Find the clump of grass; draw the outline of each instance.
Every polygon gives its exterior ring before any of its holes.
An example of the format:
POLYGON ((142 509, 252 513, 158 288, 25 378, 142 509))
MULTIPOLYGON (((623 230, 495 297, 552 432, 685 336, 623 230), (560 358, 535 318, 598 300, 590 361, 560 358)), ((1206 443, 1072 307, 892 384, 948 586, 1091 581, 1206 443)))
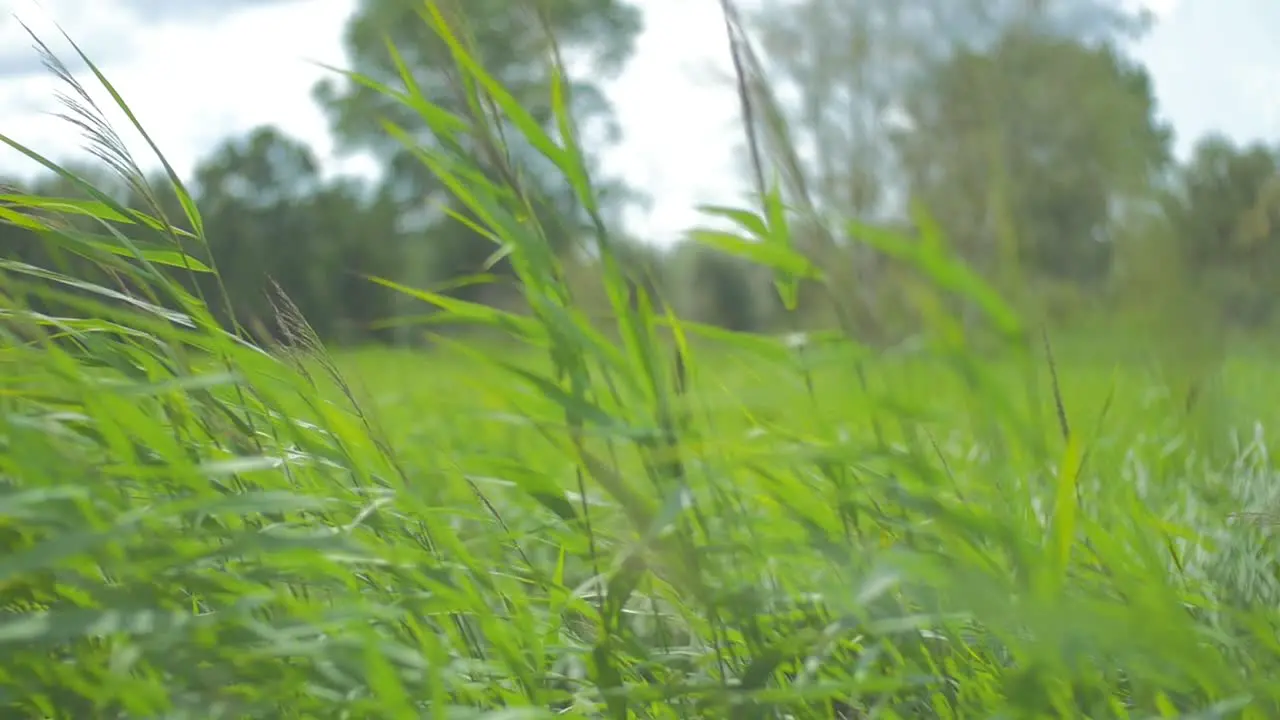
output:
MULTIPOLYGON (((438 319, 498 329, 528 350, 491 356, 463 343, 412 362, 451 368, 452 388, 411 408, 368 402, 282 297, 288 347, 262 349, 214 321, 209 299, 188 290, 188 273, 214 273, 197 208, 173 172, 168 173, 195 232, 184 235, 157 208, 126 208, 7 136, 1 139, 90 191, 93 202, 9 194, 0 215, 121 279, 121 290, 53 270, 0 259, 0 544, 0 706, 21 717, 793 717, 1276 717, 1280 705, 1269 530, 1228 522, 1273 479, 1261 438, 1209 478, 1153 410, 1137 418, 1154 436, 1103 443, 1105 430, 1059 432, 1053 397, 1064 416, 1074 408, 1056 381, 1048 393, 1026 393, 1011 371, 1042 387, 1021 323, 982 282, 949 257, 921 214, 922 243, 861 227, 862 238, 922 270, 917 297, 933 328, 926 355, 875 366, 870 352, 842 334, 796 342, 717 331, 681 320, 626 278, 574 141, 561 74, 552 87, 559 137, 548 135, 487 75, 429 2, 423 17, 449 44, 477 108, 493 108, 563 172, 594 224, 616 331, 605 335, 575 301, 513 171, 501 186, 475 170, 461 133, 501 150, 493 116, 457 117, 430 103, 405 75, 403 88, 377 88, 413 108, 442 142, 413 150, 509 254, 529 310, 520 316, 379 280, 438 308, 438 319), (979 362, 943 301, 947 292, 978 303, 1011 345, 1010 360, 979 362), (59 214, 96 218, 101 232, 70 231, 59 214), (718 366, 729 355, 742 364, 735 385, 718 366)), ((822 278, 788 243, 793 208, 766 185, 759 210, 719 210, 754 236, 706 235, 707 240, 775 268, 785 300, 800 277, 822 278)), ((142 173, 79 90, 68 109, 112 168, 145 189, 142 173)), ((84 57, 96 79, 127 110, 102 74, 84 57)), ((76 82, 46 49, 47 58, 74 90, 76 82)))

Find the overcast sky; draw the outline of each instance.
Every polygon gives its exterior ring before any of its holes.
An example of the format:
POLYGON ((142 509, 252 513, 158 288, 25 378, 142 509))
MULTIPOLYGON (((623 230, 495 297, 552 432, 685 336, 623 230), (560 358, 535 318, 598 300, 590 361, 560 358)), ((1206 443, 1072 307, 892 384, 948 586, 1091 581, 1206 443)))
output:
MULTIPOLYGON (((0 0, 0 131, 58 160, 75 156, 81 143, 77 133, 46 114, 57 109, 53 83, 12 16, 15 12, 62 55, 68 50, 51 26, 55 20, 99 64, 179 171, 184 173, 220 139, 269 122, 311 143, 323 157, 331 153, 325 120, 310 97, 311 85, 327 73, 309 61, 345 65, 340 34, 356 0, 0 0)), ((607 157, 609 168, 654 196, 653 207, 634 218, 637 233, 667 243, 695 223, 697 203, 737 203, 740 191, 729 156, 740 136, 733 92, 710 81, 709 68, 729 69, 717 0, 635 0, 646 11, 646 30, 625 75, 609 88, 625 132, 624 143, 607 157)), ((1263 138, 1280 141, 1280 0, 1142 0, 1160 15, 1160 22, 1138 51, 1152 73, 1163 112, 1175 124, 1181 151, 1204 133, 1217 130, 1241 140, 1263 138)), ((34 167, 11 151, 0 149, 0 175, 24 174, 34 167)))

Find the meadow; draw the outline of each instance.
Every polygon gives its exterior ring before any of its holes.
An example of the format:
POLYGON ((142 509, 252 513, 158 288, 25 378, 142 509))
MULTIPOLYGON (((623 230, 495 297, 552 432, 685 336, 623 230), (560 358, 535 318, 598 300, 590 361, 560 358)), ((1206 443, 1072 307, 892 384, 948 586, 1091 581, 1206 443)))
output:
MULTIPOLYGON (((3 259, 0 371, 0 703, 8 717, 659 718, 807 718, 1276 717, 1280 710, 1271 446, 1279 419, 1268 348, 1238 344, 1189 365, 1152 348, 1123 349, 1103 335, 1044 336, 936 246, 878 237, 878 246, 920 266, 920 301, 930 320, 919 342, 890 351, 865 347, 839 333, 779 337, 730 333, 683 322, 627 280, 602 226, 596 239, 614 324, 602 330, 575 301, 519 195, 477 174, 445 144, 420 153, 510 251, 529 310, 517 315, 412 288, 437 323, 472 325, 505 340, 442 332, 430 350, 326 350, 281 299, 285 341, 264 347, 214 320, 212 299, 181 283, 182 272, 215 274, 176 249, 198 246, 198 207, 186 208, 196 234, 118 202, 10 196, 0 220, 34 224, 50 242, 112 270, 132 292, 3 259), (980 307, 1001 343, 978 352, 947 311, 958 296, 980 307), (101 219, 101 235, 75 234, 55 219, 75 215, 101 219)), ((459 65, 592 206, 589 180, 570 142, 544 136, 455 43, 459 65)), ((758 242, 741 244, 776 270, 784 296, 798 269, 780 199, 767 195, 762 212, 732 215, 758 242)), ((458 123, 411 88, 392 92, 446 138, 458 123)), ((92 143, 127 173, 133 162, 80 105, 92 143)))

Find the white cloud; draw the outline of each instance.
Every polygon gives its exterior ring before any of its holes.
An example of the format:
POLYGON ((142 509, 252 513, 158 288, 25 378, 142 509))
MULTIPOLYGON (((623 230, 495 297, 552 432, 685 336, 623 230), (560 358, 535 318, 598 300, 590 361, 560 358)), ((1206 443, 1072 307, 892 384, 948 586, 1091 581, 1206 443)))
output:
MULTIPOLYGON (((354 4, 351 0, 308 0, 304 8, 295 4, 267 4, 203 23, 174 23, 138 29, 115 28, 119 36, 134 37, 136 49, 128 59, 104 64, 103 70, 178 172, 188 173, 200 156, 224 137, 240 133, 258 124, 272 123, 313 144, 322 155, 330 150, 327 122, 309 95, 312 85, 330 72, 314 64, 314 60, 342 66, 341 29, 354 4)), ((60 109, 53 93, 62 88, 52 77, 43 75, 15 80, 0 99, 6 107, 26 105, 12 115, 2 117, 4 132, 35 147, 68 151, 76 142, 74 132, 42 114, 60 109)), ((32 27, 44 40, 57 37, 50 20, 63 21, 64 13, 55 11, 32 14, 32 27)), ((50 42, 61 58, 71 55, 68 47, 50 42)), ((110 103, 101 92, 92 92, 105 108, 110 103)), ((80 5, 74 0, 65 0, 62 5, 80 5)), ((87 87, 93 80, 80 74, 87 87)), ((142 146, 130 144, 142 156, 142 146)), ((74 23, 67 27, 74 40, 74 23)))
POLYGON ((1235 84, 1240 96, 1257 104, 1257 122, 1264 128, 1264 132, 1274 141, 1280 141, 1280 64, 1254 63, 1241 67, 1235 78, 1235 84))
POLYGON ((97 62, 115 60, 133 53, 136 37, 133 17, 119 11, 113 3, 88 0, 12 0, 14 4, 6 8, 0 18, 0 45, 6 58, 25 57, 37 62, 36 55, 27 52, 34 41, 21 24, 26 25, 46 42, 59 35, 59 26, 97 62))
POLYGON ((731 72, 731 63, 718 3, 708 0, 648 0, 643 3, 646 13, 646 29, 638 44, 637 54, 609 91, 625 130, 624 144, 610 156, 607 168, 649 191, 654 201, 649 212, 634 214, 629 220, 638 236, 662 243, 677 239, 682 232, 698 223, 697 204, 737 204, 738 173, 732 154, 742 138, 738 117, 737 97, 730 86, 715 82, 714 75, 731 72))

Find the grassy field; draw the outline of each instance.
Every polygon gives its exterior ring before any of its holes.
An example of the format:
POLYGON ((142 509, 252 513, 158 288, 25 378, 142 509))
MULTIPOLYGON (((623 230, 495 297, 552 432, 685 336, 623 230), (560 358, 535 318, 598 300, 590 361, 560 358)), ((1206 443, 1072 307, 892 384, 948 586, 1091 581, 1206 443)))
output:
MULTIPOLYGON (((790 713, 818 717, 1166 717, 1267 716, 1275 706, 1262 659, 1277 597, 1268 525, 1277 500, 1265 428, 1274 427, 1277 407, 1264 390, 1274 373, 1263 351, 1237 349, 1217 369, 1219 386, 1188 411, 1178 378, 1161 377, 1160 355, 1109 357, 1105 350, 1058 361, 1055 382, 1045 356, 980 362, 988 384, 967 380, 954 364, 924 356, 863 358, 849 346, 766 357, 705 345, 690 366, 676 412, 684 417, 677 470, 664 479, 621 439, 647 429, 641 413, 617 407, 599 453, 664 522, 630 515, 616 492, 587 487, 594 526, 585 539, 525 495, 548 478, 572 494, 576 456, 530 424, 563 430, 557 407, 531 382, 485 370, 467 355, 370 352, 342 355, 337 362, 362 383, 407 461, 425 475, 445 457, 458 465, 457 506, 484 506, 524 564, 541 547, 547 574, 560 569, 577 542, 584 599, 600 548, 607 547, 605 604, 635 560, 640 575, 617 610, 621 666, 635 672, 625 708, 640 716, 790 713), (1054 395, 1065 408, 1072 440, 1065 441, 1054 395), (680 510, 671 493, 688 493, 680 510)), ((593 695, 600 689, 584 645, 581 670, 593 695)))
MULTIPOLYGON (((459 157, 424 149, 424 158, 509 246, 531 313, 518 317, 409 289, 448 319, 506 333, 505 343, 443 342, 429 352, 355 351, 327 354, 284 307, 291 342, 262 351, 216 321, 206 300, 175 279, 177 232, 138 209, 59 200, 54 210, 128 220, 150 243, 115 235, 111 251, 38 216, 5 212, 143 289, 127 300, 114 290, 4 259, 0 335, 0 702, 6 717, 113 718, 805 718, 1280 717, 1272 443, 1279 397, 1266 351, 1233 349, 1216 359, 1125 350, 1102 335, 1055 338, 1056 360, 987 288, 945 257, 878 241, 919 264, 935 293, 929 329, 915 351, 871 352, 851 342, 731 335, 681 322, 629 290, 604 232, 597 239, 616 324, 603 333, 572 300, 536 224, 519 221, 520 199, 458 170, 459 157), (969 350, 942 309, 954 295, 975 301, 1010 342, 1000 352, 969 350)), ((774 260, 784 293, 795 266, 779 203, 766 197, 756 254, 774 260)), ((523 125, 589 205, 591 194, 579 157, 523 125)), ((422 98, 402 97, 443 133, 451 124, 422 98)), ((49 208, 50 201, 27 197, 11 207, 49 208)))

